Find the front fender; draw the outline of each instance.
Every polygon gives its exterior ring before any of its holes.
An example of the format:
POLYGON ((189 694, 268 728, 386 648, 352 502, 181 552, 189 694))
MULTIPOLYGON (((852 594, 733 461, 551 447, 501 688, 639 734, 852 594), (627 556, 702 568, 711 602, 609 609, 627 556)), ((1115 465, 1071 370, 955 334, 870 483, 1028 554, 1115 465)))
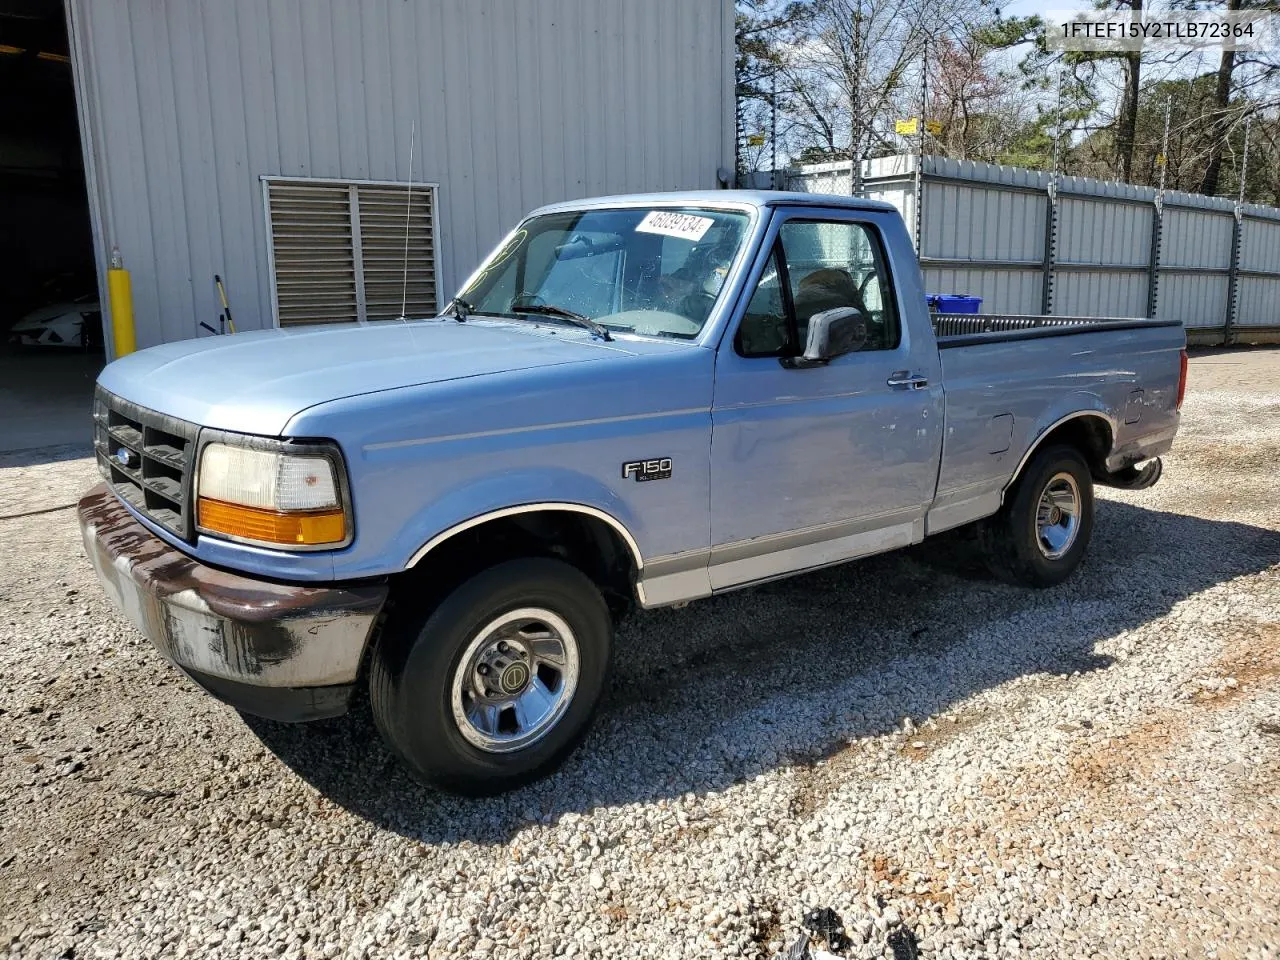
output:
POLYGON ((611 355, 599 361, 484 377, 349 398, 311 410, 290 426, 294 435, 330 437, 340 445, 347 459, 355 518, 355 539, 350 549, 334 556, 334 578, 349 579, 388 575, 405 569, 422 547, 446 530, 489 512, 538 503, 569 503, 597 510, 626 530, 645 559, 708 546, 708 524, 711 367, 715 354, 695 346, 636 341, 619 344, 611 355), (675 471, 656 484, 622 476, 623 464, 652 458, 671 459, 675 471))

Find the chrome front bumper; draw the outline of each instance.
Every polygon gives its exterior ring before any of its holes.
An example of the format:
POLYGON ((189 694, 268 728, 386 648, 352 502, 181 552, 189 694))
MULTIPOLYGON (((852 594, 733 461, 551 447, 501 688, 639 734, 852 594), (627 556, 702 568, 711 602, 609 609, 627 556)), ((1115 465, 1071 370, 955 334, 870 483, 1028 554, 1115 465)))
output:
POLYGON ((98 484, 79 502, 79 519, 87 553, 107 594, 163 655, 216 696, 244 710, 281 720, 302 720, 342 713, 360 669, 364 651, 389 590, 385 584, 346 586, 287 585, 255 579, 204 565, 161 540, 139 523, 105 484, 98 484))

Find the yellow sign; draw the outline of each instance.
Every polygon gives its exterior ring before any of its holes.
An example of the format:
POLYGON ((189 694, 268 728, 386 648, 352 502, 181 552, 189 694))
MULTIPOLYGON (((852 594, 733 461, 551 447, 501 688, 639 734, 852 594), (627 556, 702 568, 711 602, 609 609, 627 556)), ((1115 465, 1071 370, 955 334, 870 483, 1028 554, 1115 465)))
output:
POLYGON ((918 131, 918 118, 913 118, 906 120, 900 120, 896 121, 895 126, 896 133, 900 135, 915 135, 918 131))
POLYGON ((756 134, 752 134, 747 137, 747 142, 749 146, 757 147, 765 145, 766 139, 765 134, 758 133, 756 134))
POLYGON ((1167 165, 1167 156, 1161 153, 1156 155, 1155 160, 1156 165, 1162 167, 1167 165))
POLYGON ((940 135, 942 132, 943 127, 941 122, 937 121, 927 121, 925 123, 925 128, 928 133, 935 136, 940 135))

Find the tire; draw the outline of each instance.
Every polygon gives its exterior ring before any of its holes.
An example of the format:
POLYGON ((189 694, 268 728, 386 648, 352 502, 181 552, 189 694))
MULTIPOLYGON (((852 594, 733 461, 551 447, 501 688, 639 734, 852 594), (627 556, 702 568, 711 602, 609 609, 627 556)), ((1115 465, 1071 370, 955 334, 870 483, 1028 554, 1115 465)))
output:
POLYGON ((564 761, 588 730, 606 680, 611 653, 613 624, 601 592, 581 571, 558 560, 526 557, 488 568, 463 583, 430 610, 392 612, 379 639, 370 669, 370 701, 376 725, 390 747, 423 783, 454 793, 481 797, 510 790, 548 774, 564 761), (487 697, 479 684, 492 685, 487 697))
POLYGON ((1032 458, 1008 495, 1000 512, 979 524, 978 541, 988 567, 994 576, 1006 582, 1038 588, 1053 587, 1068 578, 1083 559, 1092 533, 1094 518, 1093 482, 1088 465, 1078 450, 1067 445, 1055 445, 1039 451, 1032 458), (1069 503, 1076 510, 1073 526, 1068 511, 1069 503))

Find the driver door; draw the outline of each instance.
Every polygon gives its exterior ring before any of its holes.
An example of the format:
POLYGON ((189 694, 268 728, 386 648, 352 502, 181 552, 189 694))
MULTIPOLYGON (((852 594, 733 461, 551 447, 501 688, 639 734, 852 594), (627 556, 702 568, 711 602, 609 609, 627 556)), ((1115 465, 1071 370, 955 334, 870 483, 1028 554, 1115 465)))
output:
POLYGON ((942 437, 942 396, 936 346, 907 329, 882 237, 896 229, 901 246, 910 251, 901 223, 867 210, 777 211, 745 310, 723 338, 718 351, 712 415, 711 585, 719 589, 909 544, 922 539, 924 514, 934 495, 942 437), (863 348, 812 368, 789 368, 779 361, 802 352, 810 316, 834 307, 853 307, 864 314, 869 334, 863 348))

